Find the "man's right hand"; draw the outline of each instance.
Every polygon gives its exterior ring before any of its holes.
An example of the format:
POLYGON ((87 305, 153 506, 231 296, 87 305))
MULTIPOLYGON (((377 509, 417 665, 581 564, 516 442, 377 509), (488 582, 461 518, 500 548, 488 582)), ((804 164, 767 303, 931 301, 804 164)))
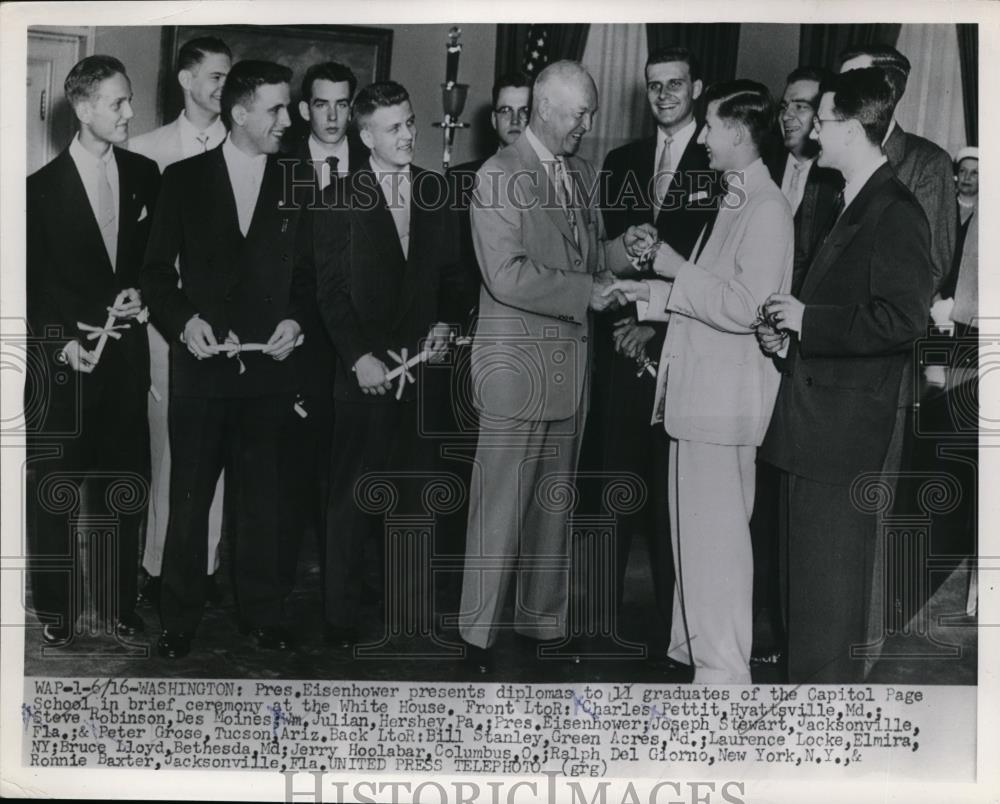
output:
POLYGON ((595 275, 593 281, 590 301, 589 305, 592 310, 599 312, 609 308, 620 307, 624 302, 624 298, 614 294, 608 294, 608 291, 612 284, 612 276, 607 272, 602 272, 595 275))
POLYGON ((66 363, 75 371, 83 373, 91 373, 97 364, 97 361, 93 353, 84 348, 77 340, 71 340, 63 348, 61 353, 64 357, 66 363))
POLYGON ((371 354, 367 354, 358 359, 353 368, 360 388, 363 393, 371 395, 384 395, 391 387, 391 383, 387 378, 388 370, 385 364, 371 354))
POLYGON ((198 316, 193 316, 186 324, 181 338, 191 353, 199 360, 214 356, 218 345, 211 326, 198 316))
POLYGON ((755 333, 760 347, 763 353, 768 356, 772 356, 780 352, 784 344, 788 337, 786 333, 780 332, 765 324, 761 324, 756 328, 755 333))

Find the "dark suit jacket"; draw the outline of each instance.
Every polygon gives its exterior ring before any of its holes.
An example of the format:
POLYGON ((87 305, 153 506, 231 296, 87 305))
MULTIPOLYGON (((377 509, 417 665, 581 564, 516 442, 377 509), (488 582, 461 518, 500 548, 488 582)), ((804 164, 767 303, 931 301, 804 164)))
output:
MULTIPOLYGON (((293 200, 299 205, 307 208, 322 204, 322 197, 318 185, 318 177, 308 145, 308 134, 304 137, 299 138, 292 143, 290 148, 281 154, 281 161, 286 170, 290 170, 293 177, 293 200)), ((350 132, 347 136, 348 150, 348 172, 353 173, 360 169, 369 167, 369 150, 354 133, 350 132)))
POLYGON ((901 375, 908 363, 913 341, 925 332, 932 280, 927 219, 911 192, 896 178, 890 166, 884 165, 875 172, 837 222, 807 271, 799 298, 805 305, 801 337, 792 337, 774 412, 759 457, 792 474, 831 484, 848 484, 861 472, 881 469, 895 421, 901 375))
POLYGON ((239 374, 237 361, 221 355, 199 362, 179 339, 189 318, 197 314, 211 325, 220 344, 231 329, 243 343, 268 341, 280 320, 293 318, 302 325, 314 290, 313 279, 294 258, 300 211, 286 200, 290 198, 289 179, 276 156, 268 156, 254 215, 246 238, 240 232, 236 205, 221 145, 211 151, 171 165, 164 173, 161 197, 153 223, 141 277, 142 291, 158 327, 171 344, 171 394, 180 396, 241 397, 294 391, 297 350, 282 362, 257 352, 241 356, 247 372, 239 374), (181 284, 178 288, 175 264, 178 254, 181 284))
MULTIPOLYGON (((81 179, 68 149, 27 179, 26 216, 26 293, 28 328, 34 337, 44 339, 43 350, 49 362, 67 341, 77 337, 89 350, 97 343, 86 339, 77 326, 78 321, 102 328, 107 318, 107 309, 122 289, 139 286, 139 272, 160 185, 159 173, 153 160, 115 147, 114 151, 119 177, 119 213, 116 264, 113 270, 100 231, 81 179)), ((83 381, 93 386, 100 384, 146 393, 150 383, 148 343, 145 326, 134 322, 119 340, 109 339, 96 369, 89 375, 80 375, 83 381)), ((68 404, 75 404, 74 383, 52 384, 45 391, 56 404, 62 398, 61 389, 65 386, 68 404)), ((25 394, 35 393, 30 372, 25 394)))
MULTIPOLYGON (((795 245, 792 290, 793 295, 800 289, 805 274, 819 246, 832 226, 838 196, 843 188, 844 183, 840 172, 814 164, 809 169, 801 203, 794 215, 795 245)), ((780 154, 776 154, 768 162, 768 168, 774 183, 781 187, 787 163, 787 152, 782 147, 780 154)))
POLYGON ((957 234, 957 222, 954 210, 955 187, 952 160, 942 148, 927 139, 905 131, 897 124, 882 149, 898 178, 914 195, 926 214, 930 228, 933 280, 932 294, 943 282, 951 266, 957 234))
MULTIPOLYGON (((404 257, 395 225, 374 173, 367 167, 329 186, 323 197, 330 206, 312 214, 313 248, 320 311, 338 356, 335 383, 336 400, 395 403, 394 395, 368 397, 361 392, 352 369, 359 358, 370 352, 391 368, 396 365, 386 353, 407 348, 411 356, 417 353, 431 326, 438 321, 453 323, 460 320, 463 278, 457 263, 455 216, 446 196, 442 201, 440 191, 447 191, 446 177, 411 166, 412 190, 408 257, 404 257)), ((414 399, 415 388, 408 384, 404 399, 414 399)))

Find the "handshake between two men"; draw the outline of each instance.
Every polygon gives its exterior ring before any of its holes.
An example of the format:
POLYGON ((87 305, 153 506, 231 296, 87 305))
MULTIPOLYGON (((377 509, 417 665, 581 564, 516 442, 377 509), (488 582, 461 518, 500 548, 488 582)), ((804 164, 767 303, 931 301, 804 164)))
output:
MULTIPOLYGON (((761 349, 768 356, 782 353, 786 346, 789 334, 801 332, 804 304, 790 294, 772 293, 761 306, 758 317, 753 326, 761 349)), ((656 228, 649 224, 630 227, 625 236, 625 247, 637 271, 652 271, 657 279, 671 281, 675 279, 687 260, 666 243, 658 239, 656 228)), ((637 302, 648 302, 650 298, 650 284, 644 280, 614 278, 605 272, 595 280, 594 293, 603 295, 602 301, 590 303, 593 309, 600 310, 618 307, 637 302)), ((642 333, 644 327, 637 326, 632 317, 617 323, 614 337, 616 350, 634 358, 648 339, 642 333)))

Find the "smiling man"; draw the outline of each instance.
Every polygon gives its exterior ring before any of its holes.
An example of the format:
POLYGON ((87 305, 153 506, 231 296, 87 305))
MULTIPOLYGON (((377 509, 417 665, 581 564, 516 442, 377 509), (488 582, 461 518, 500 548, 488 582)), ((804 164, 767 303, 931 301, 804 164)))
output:
MULTIPOLYGON (((337 354, 335 381, 336 415, 327 526, 325 589, 325 641, 336 648, 349 649, 359 640, 358 622, 366 572, 365 549, 376 547, 386 536, 382 522, 364 509, 356 487, 365 472, 422 472, 433 468, 432 442, 421 434, 419 411, 443 402, 426 399, 429 388, 420 366, 410 369, 415 380, 396 394, 387 375, 395 362, 391 353, 416 355, 425 347, 439 360, 448 346, 449 326, 461 318, 462 277, 457 264, 457 233, 444 177, 412 165, 418 123, 407 90, 394 81, 372 83, 357 94, 353 113, 371 158, 357 171, 332 183, 323 196, 328 208, 314 211, 311 223, 320 312, 337 354)), ((415 615, 429 601, 413 599, 394 589, 405 610, 400 613, 414 630, 427 623, 415 615)), ((415 481, 401 480, 397 486, 399 514, 422 510, 410 495, 415 481)))
POLYGON ((171 166, 167 170, 142 274, 142 288, 154 317, 170 337, 172 380, 170 391, 170 445, 173 458, 170 493, 170 513, 164 557, 161 614, 163 630, 157 646, 161 657, 178 658, 188 653, 205 598, 204 566, 206 561, 208 511, 222 467, 234 486, 232 538, 237 542, 234 576, 240 629, 253 637, 258 648, 289 649, 291 637, 281 625, 282 584, 275 567, 279 565, 282 503, 279 470, 282 421, 293 404, 295 348, 313 298, 313 279, 293 259, 300 212, 285 202, 290 196, 277 154, 290 120, 288 112, 290 69, 267 61, 242 61, 233 66, 223 90, 220 113, 230 132, 221 147, 171 166), (263 344, 263 348, 228 359, 241 343, 263 344), (174 264, 179 258, 180 286, 174 264))
POLYGON ((473 240, 483 280, 478 323, 471 356, 472 385, 480 418, 480 438, 473 473, 459 629, 476 669, 487 673, 510 581, 517 575, 515 631, 534 640, 553 640, 567 635, 568 572, 545 565, 545 557, 568 556, 566 517, 535 497, 535 487, 546 475, 565 476, 574 474, 589 402, 591 311, 608 307, 609 268, 623 269, 652 239, 633 229, 613 240, 606 239, 595 192, 596 174, 588 162, 574 156, 598 109, 597 90, 590 75, 580 63, 559 60, 542 71, 534 83, 530 123, 513 145, 500 150, 481 167, 471 209, 473 240))
POLYGON ((72 499, 61 484, 81 484, 89 474, 88 512, 117 519, 110 571, 94 573, 92 599, 103 601, 110 624, 121 638, 144 630, 143 620, 134 614, 137 542, 146 505, 126 505, 126 489, 141 501, 149 475, 146 397, 149 386, 149 358, 146 328, 134 319, 142 307, 138 277, 160 181, 154 162, 122 149, 133 113, 131 85, 122 62, 110 56, 93 55, 76 64, 65 79, 65 93, 80 128, 67 149, 27 179, 26 300, 29 332, 41 342, 47 372, 68 367, 69 379, 42 383, 29 371, 25 389, 26 412, 44 400, 43 413, 29 431, 28 543, 34 609, 47 622, 42 637, 49 645, 71 641, 78 611, 70 573, 55 572, 45 564, 75 554, 68 519, 71 509, 55 498, 57 489, 72 499), (98 357, 97 341, 78 325, 101 328, 113 306, 119 327, 98 357))
POLYGON ((666 281, 625 280, 613 286, 636 302, 640 320, 671 318, 660 356, 653 420, 662 422, 669 439, 669 505, 676 583, 669 655, 674 662, 693 665, 695 683, 750 684, 753 566, 749 525, 754 502, 756 449, 765 435, 781 376, 759 349, 753 334, 759 307, 773 293, 787 290, 792 279, 793 227, 790 208, 761 161, 759 147, 773 121, 773 104, 768 90, 756 81, 738 80, 713 85, 707 93, 706 124, 701 134, 712 168, 721 172, 728 186, 712 231, 703 233, 690 259, 665 244, 659 246, 652 269, 666 281))
MULTIPOLYGON (((162 173, 169 165, 219 146, 226 136, 226 129, 220 118, 220 105, 222 89, 231 66, 231 53, 224 41, 214 37, 199 37, 186 42, 179 50, 177 62, 177 80, 183 92, 184 108, 175 120, 154 130, 130 139, 128 148, 155 161, 162 173)), ((143 563, 147 578, 139 598, 144 602, 158 607, 160 598, 162 561, 169 511, 170 456, 168 434, 168 404, 169 392, 168 339, 154 324, 149 329, 151 382, 158 391, 159 400, 151 395, 148 401, 152 476, 143 563)), ((221 598, 215 575, 219 565, 219 546, 221 541, 224 483, 221 477, 210 512, 207 574, 208 600, 217 604, 221 598)))

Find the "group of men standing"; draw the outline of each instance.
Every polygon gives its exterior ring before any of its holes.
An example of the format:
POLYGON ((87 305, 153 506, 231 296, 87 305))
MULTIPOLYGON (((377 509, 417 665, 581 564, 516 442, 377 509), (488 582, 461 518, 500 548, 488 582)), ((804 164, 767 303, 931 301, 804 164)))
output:
MULTIPOLYGON (((954 236, 949 159, 892 120, 910 65, 890 47, 843 54, 841 76, 805 67, 791 73, 779 111, 785 153, 771 160, 767 145, 777 110, 766 87, 749 79, 704 86, 697 57, 680 46, 651 52, 644 70, 647 96, 657 133, 608 154, 602 177, 576 153, 599 108, 595 83, 578 62, 554 62, 533 81, 506 75, 494 86, 492 120, 501 147, 484 162, 459 167, 450 182, 412 165, 417 120, 405 87, 387 80, 360 90, 352 71, 331 61, 306 72, 298 110, 310 134, 289 149, 291 71, 278 64, 232 58, 223 41, 202 37, 181 48, 177 74, 186 104, 178 119, 129 143, 131 89, 123 64, 108 56, 89 56, 72 69, 65 88, 81 126, 69 149, 28 180, 28 319, 33 334, 56 333, 45 359, 68 364, 77 381, 52 389, 48 417, 29 442, 33 606, 49 616, 44 640, 61 645, 72 639, 72 608, 66 576, 45 570, 43 557, 67 553, 69 534, 57 482, 114 484, 125 474, 150 488, 143 595, 160 606, 159 654, 176 659, 189 653, 206 601, 213 601, 221 532, 231 541, 238 625, 260 648, 288 650, 293 641, 281 618, 304 532, 320 533, 327 642, 346 649, 359 641, 359 610, 366 596, 364 554, 384 533, 357 498, 358 482, 374 473, 433 470, 435 443, 421 433, 419 395, 434 393, 419 363, 393 383, 399 351, 439 363, 473 308, 477 315, 466 391, 478 410, 479 438, 471 472, 459 629, 475 668, 489 673, 511 581, 516 579, 513 629, 539 642, 566 638, 569 592, 567 515, 541 491, 549 480, 575 476, 585 440, 602 470, 645 478, 650 504, 618 532, 613 606, 620 605, 631 538, 647 539, 659 610, 671 633, 669 658, 709 683, 749 683, 755 582, 779 587, 779 572, 755 579, 750 530, 760 457, 781 471, 781 602, 792 681, 859 680, 850 646, 863 641, 870 593, 873 521, 850 505, 851 482, 862 472, 899 469, 911 343, 926 330, 930 301, 954 236)), ((93 495, 116 520, 115 595, 107 613, 123 638, 145 629, 134 609, 136 547, 146 505, 120 506, 112 492, 93 495)))

